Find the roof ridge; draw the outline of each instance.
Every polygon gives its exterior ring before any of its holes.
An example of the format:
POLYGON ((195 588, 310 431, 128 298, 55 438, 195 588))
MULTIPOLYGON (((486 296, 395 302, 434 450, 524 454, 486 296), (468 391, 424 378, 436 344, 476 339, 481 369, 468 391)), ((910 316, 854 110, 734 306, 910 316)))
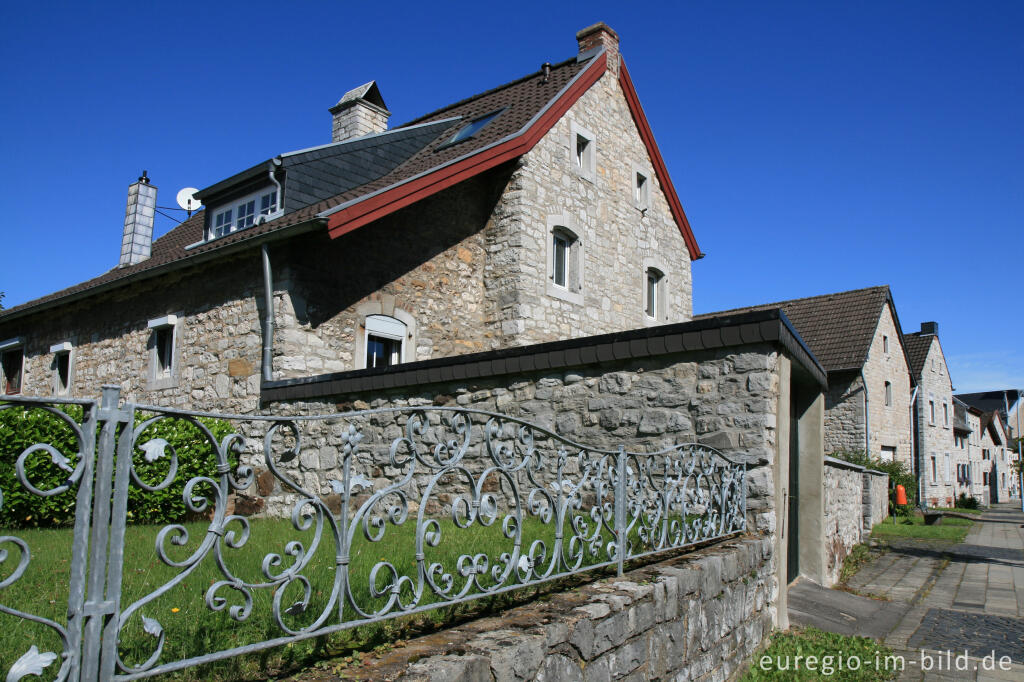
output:
MULTIPOLYGON (((393 128, 392 131, 410 126, 443 112, 468 103, 483 97, 500 91, 531 79, 541 74, 543 70, 538 70, 514 80, 468 97, 422 115, 393 128)), ((575 56, 552 65, 552 69, 560 68, 577 61, 575 56)))
POLYGON ((742 306, 721 311, 714 311, 710 313, 702 313, 702 315, 708 315, 712 314, 717 315, 752 308, 762 308, 777 307, 786 304, 802 302, 834 296, 856 293, 873 290, 888 290, 890 285, 875 285, 877 286, 865 287, 858 289, 843 291, 783 300, 750 306, 742 306))

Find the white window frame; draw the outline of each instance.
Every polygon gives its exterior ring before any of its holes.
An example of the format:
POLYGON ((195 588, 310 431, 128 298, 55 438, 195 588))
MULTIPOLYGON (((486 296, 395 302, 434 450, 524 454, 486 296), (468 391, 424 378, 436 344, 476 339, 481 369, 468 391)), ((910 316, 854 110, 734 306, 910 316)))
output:
POLYGON ((73 381, 74 367, 74 350, 73 345, 69 340, 50 346, 50 352, 53 356, 52 366, 53 372, 53 391, 55 395, 69 395, 73 381), (68 365, 66 385, 63 385, 60 376, 60 358, 66 356, 68 365))
POLYGON ((570 135, 569 146, 571 166, 576 174, 587 180, 594 181, 596 174, 596 136, 586 128, 573 121, 570 126, 570 135), (581 153, 580 144, 581 139, 586 142, 581 153))
POLYGON ((632 181, 630 189, 632 203, 634 207, 642 212, 646 212, 650 208, 651 202, 651 187, 653 175, 649 169, 636 163, 631 163, 631 175, 632 181), (643 179, 642 185, 639 181, 643 179))
POLYGON ((367 343, 368 339, 367 326, 367 320, 372 316, 377 315, 396 319, 405 326, 406 337, 403 341, 401 362, 410 362, 420 359, 417 355, 417 326, 415 318, 405 310, 395 307, 394 297, 388 296, 382 296, 383 300, 376 300, 366 301, 358 305, 355 311, 358 318, 358 330, 355 336, 355 353, 353 359, 353 365, 355 369, 366 369, 367 343))
POLYGON ((366 317, 363 327, 364 340, 362 361, 364 368, 367 368, 367 355, 371 336, 378 337, 389 340, 398 341, 398 349, 393 351, 389 362, 389 366, 405 363, 408 335, 407 325, 398 318, 381 314, 371 314, 366 317))
POLYGON ((6 374, 0 366, 0 398, 4 395, 17 395, 24 392, 25 380, 25 359, 24 344, 22 338, 17 337, 0 342, 0 361, 4 355, 13 352, 19 352, 21 356, 21 366, 18 371, 19 383, 18 390, 10 393, 8 391, 6 374))
POLYGON ((573 220, 568 216, 549 216, 548 221, 546 239, 546 282, 545 289, 546 295, 579 305, 584 305, 583 288, 583 247, 582 240, 573 220), (565 254, 565 285, 559 284, 555 281, 556 268, 556 255, 555 238, 565 238, 568 247, 565 254))
POLYGON ((177 314, 170 314, 163 317, 149 320, 147 327, 150 333, 147 343, 149 358, 146 390, 151 391, 177 387, 181 352, 181 328, 182 317, 177 314), (158 344, 159 336, 165 330, 170 333, 169 356, 167 366, 162 366, 158 344))
POLYGON ((208 232, 208 240, 217 239, 253 226, 263 217, 271 219, 283 214, 282 201, 276 186, 268 186, 213 209, 210 213, 210 222, 208 232), (263 200, 271 195, 275 195, 274 203, 268 208, 262 208, 263 200), (244 217, 240 217, 242 208, 247 209, 244 217), (251 213, 247 208, 252 202, 251 213))
POLYGON ((654 258, 643 258, 642 265, 640 298, 641 310, 641 318, 645 327, 667 323, 669 306, 668 295, 668 282, 667 269, 662 261, 654 258), (660 276, 655 293, 655 314, 652 318, 648 313, 649 306, 648 295, 648 277, 652 272, 660 276))

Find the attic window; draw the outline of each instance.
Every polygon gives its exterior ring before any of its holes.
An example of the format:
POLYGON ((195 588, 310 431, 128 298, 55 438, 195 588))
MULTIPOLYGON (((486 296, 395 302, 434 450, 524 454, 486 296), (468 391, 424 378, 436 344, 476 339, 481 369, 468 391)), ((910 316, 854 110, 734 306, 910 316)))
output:
POLYGON ((458 130, 452 138, 442 146, 449 146, 473 137, 477 133, 481 130, 501 113, 505 110, 501 109, 487 114, 471 121, 458 130))
POLYGON ((218 238, 249 227, 255 224, 259 216, 271 216, 278 213, 279 202, 276 189, 264 189, 239 199, 214 211, 210 228, 210 238, 218 238))

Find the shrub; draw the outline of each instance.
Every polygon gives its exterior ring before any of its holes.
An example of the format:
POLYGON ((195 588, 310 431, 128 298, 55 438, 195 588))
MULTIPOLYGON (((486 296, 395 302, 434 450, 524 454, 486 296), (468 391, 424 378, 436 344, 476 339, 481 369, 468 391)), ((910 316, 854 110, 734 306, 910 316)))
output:
MULTIPOLYGON (((41 497, 30 492, 18 481, 15 464, 21 453, 37 444, 49 444, 54 451, 37 449, 25 459, 25 473, 29 481, 41 490, 51 490, 63 484, 77 464, 79 446, 73 429, 61 416, 36 407, 12 407, 0 412, 0 527, 11 528, 71 526, 74 522, 76 487, 57 495, 41 497)), ((149 426, 138 438, 142 443, 159 438, 168 441, 163 456, 152 460, 137 446, 133 461, 139 478, 150 486, 160 484, 170 471, 171 447, 178 455, 178 469, 174 479, 165 489, 153 492, 144 490, 133 484, 129 487, 128 520, 149 523, 165 523, 182 520, 187 516, 183 492, 188 481, 197 476, 216 478, 216 449, 194 424, 184 419, 162 419, 149 426)), ((201 418, 201 422, 219 443, 232 431, 228 422, 201 418)), ((74 422, 81 422, 82 410, 77 406, 66 406, 60 412, 74 422)), ((193 491, 193 497, 209 494, 209 489, 199 485, 193 491)), ((152 415, 136 414, 136 426, 152 415)), ((98 434, 84 434, 96 438, 98 434)))
POLYGON ((885 461, 878 458, 869 457, 862 451, 843 451, 834 453, 833 457, 855 464, 888 474, 889 478, 890 506, 894 514, 903 516, 909 514, 917 502, 917 479, 905 463, 896 461, 885 461), (907 496, 908 505, 897 505, 895 493, 896 485, 903 485, 907 496), (902 506, 906 506, 905 511, 898 508, 902 506))
POLYGON ((967 509, 979 509, 980 505, 979 500, 973 496, 968 496, 962 492, 957 498, 956 507, 967 509))

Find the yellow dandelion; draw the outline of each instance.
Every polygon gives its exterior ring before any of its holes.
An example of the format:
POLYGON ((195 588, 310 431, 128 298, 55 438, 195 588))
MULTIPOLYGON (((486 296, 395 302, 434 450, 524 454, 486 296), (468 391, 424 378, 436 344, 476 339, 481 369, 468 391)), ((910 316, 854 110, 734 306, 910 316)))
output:
POLYGON ((180 608, 176 607, 172 607, 171 610, 172 613, 178 613, 180 610, 180 608))

